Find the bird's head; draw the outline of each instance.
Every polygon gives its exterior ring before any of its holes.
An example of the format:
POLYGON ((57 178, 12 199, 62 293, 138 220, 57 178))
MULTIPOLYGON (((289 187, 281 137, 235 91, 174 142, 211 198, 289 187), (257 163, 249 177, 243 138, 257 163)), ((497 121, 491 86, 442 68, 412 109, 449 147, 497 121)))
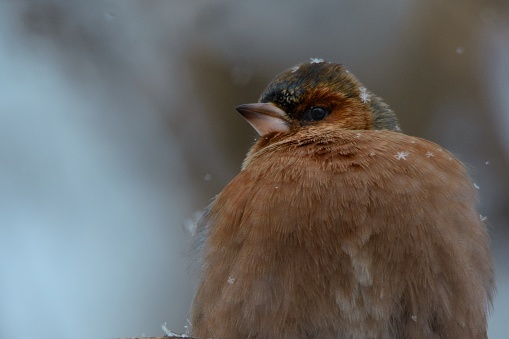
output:
POLYGON ((347 70, 340 64, 326 62, 320 59, 312 59, 311 62, 301 64, 285 71, 275 77, 269 84, 262 94, 258 103, 240 105, 236 108, 261 136, 265 136, 271 133, 290 133, 307 126, 324 126, 324 124, 342 129, 355 130, 378 130, 382 129, 400 131, 396 116, 382 100, 371 93, 347 70))

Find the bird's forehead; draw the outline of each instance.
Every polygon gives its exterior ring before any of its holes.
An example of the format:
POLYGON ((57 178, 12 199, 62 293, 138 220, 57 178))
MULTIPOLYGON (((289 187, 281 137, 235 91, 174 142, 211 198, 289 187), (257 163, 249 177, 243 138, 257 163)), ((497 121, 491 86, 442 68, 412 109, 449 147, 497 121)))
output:
POLYGON ((262 94, 259 102, 272 102, 277 104, 281 106, 286 109, 290 109, 300 104, 305 90, 300 83, 284 81, 279 81, 275 82, 272 82, 268 87, 262 94))

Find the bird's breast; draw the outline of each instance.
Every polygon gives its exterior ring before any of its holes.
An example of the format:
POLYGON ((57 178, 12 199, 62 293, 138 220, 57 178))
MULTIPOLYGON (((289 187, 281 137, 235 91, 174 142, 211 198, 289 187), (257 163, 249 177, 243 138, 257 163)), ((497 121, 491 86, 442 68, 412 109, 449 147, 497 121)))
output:
POLYGON ((363 328, 364 336, 370 336, 370 323, 390 324, 390 317, 398 313, 397 301, 407 293, 408 277, 416 277, 422 289, 431 288, 432 280, 419 277, 432 267, 428 262, 437 262, 450 241, 464 239, 460 225, 451 227, 451 215, 458 225, 478 223, 475 209, 471 207, 474 196, 462 165, 448 153, 433 143, 388 131, 340 131, 322 135, 306 135, 274 141, 261 148, 254 147, 248 156, 243 169, 219 195, 212 205, 207 217, 207 240, 204 246, 205 277, 201 290, 202 300, 219 319, 231 317, 250 324, 271 324, 290 333, 306 322, 312 328, 363 328), (429 249, 429 243, 438 249, 429 249))

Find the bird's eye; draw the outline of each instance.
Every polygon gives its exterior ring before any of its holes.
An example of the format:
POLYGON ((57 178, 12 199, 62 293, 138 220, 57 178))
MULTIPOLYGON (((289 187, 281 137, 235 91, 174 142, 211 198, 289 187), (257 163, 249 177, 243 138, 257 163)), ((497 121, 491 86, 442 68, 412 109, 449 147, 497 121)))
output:
POLYGON ((328 111, 325 108, 321 107, 311 107, 310 109, 306 110, 301 118, 302 121, 310 122, 311 121, 318 121, 323 119, 328 115, 328 111))

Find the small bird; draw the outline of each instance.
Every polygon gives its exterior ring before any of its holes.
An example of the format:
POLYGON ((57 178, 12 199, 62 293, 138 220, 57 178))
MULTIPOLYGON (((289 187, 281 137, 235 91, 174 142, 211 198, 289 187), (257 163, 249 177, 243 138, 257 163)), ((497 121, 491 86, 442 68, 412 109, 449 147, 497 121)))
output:
POLYGON ((448 151, 432 142, 401 133, 396 116, 382 100, 370 92, 342 65, 316 58, 278 74, 263 92, 258 103, 240 105, 236 109, 261 136, 249 151, 240 172, 209 205, 198 224, 195 239, 200 252, 200 280, 191 310, 192 335, 201 338, 241 339, 318 338, 486 338, 487 319, 494 289, 494 277, 487 230, 476 208, 476 190, 463 165, 448 151))

